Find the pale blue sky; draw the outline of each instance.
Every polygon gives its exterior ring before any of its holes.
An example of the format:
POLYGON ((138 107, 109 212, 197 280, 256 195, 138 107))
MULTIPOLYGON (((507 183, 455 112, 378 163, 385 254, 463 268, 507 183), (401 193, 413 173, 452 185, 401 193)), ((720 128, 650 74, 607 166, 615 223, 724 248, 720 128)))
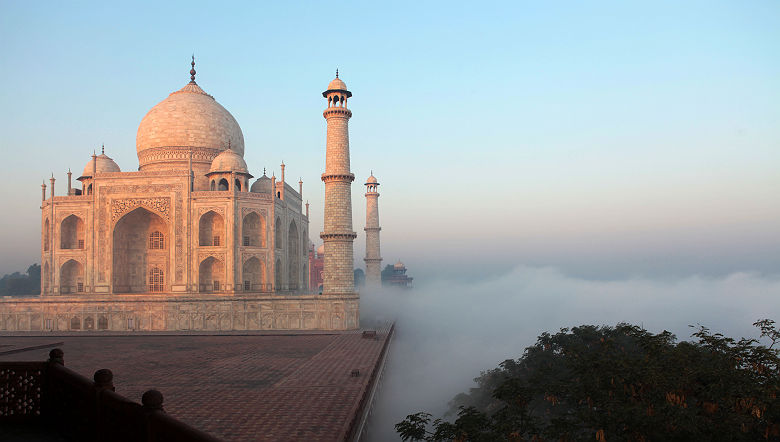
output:
POLYGON ((325 132, 323 91, 337 66, 354 96, 351 102, 352 169, 358 178, 353 193, 356 258, 363 258, 364 197, 361 184, 372 168, 379 179, 383 256, 388 264, 401 257, 418 276, 450 271, 468 275, 505 270, 519 264, 559 266, 564 272, 600 278, 640 275, 718 274, 744 270, 780 274, 780 58, 780 4, 775 1, 743 2, 429 2, 215 3, 0 2, 0 141, 6 181, 0 200, 6 210, 1 235, 0 273, 21 269, 38 260, 40 182, 54 171, 59 195, 65 190, 67 167, 78 174, 100 143, 125 171, 136 169, 135 134, 140 120, 151 107, 188 81, 189 57, 195 51, 199 84, 233 114, 245 132, 247 162, 256 177, 285 161, 290 179, 304 177, 304 196, 312 202, 311 233, 321 231, 325 132))

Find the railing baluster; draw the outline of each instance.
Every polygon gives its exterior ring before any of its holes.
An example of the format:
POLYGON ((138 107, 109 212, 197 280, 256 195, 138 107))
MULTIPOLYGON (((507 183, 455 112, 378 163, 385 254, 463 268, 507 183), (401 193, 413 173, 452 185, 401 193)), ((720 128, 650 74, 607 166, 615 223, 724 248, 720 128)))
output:
POLYGON ((0 361, 0 423, 14 421, 35 425, 46 424, 51 431, 60 433, 70 440, 87 441, 137 442, 168 441, 217 442, 217 438, 191 427, 164 413, 162 393, 155 390, 147 391, 142 398, 143 406, 114 392, 113 373, 107 369, 96 370, 93 377, 94 382, 64 366, 64 352, 58 348, 50 351, 48 362, 20 362, 0 361))

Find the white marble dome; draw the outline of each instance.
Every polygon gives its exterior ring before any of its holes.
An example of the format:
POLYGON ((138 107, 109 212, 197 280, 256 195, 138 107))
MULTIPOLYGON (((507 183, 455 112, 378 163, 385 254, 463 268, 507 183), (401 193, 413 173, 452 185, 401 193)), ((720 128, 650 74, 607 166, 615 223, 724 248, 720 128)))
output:
POLYGON ((233 150, 243 157, 244 149, 244 138, 240 127, 234 117, 211 96, 202 90, 193 80, 181 89, 172 93, 166 98, 152 108, 143 118, 138 128, 136 143, 137 151, 141 165, 152 162, 166 160, 164 153, 154 159, 143 159, 142 153, 150 149, 171 148, 175 150, 183 148, 202 148, 218 150, 225 150, 229 142, 233 150))
POLYGON ((232 147, 218 154, 212 162, 209 173, 224 172, 232 172, 248 174, 248 169, 246 163, 240 154, 234 151, 232 147))
MULTIPOLYGON (((95 157, 95 169, 97 173, 102 173, 121 172, 119 166, 109 157, 103 153, 95 157)), ((85 166, 82 173, 82 177, 91 177, 93 174, 93 161, 91 158, 85 166)))
POLYGON ((257 179, 251 186, 250 191, 256 193, 272 193, 272 183, 271 179, 264 174, 264 175, 257 179))

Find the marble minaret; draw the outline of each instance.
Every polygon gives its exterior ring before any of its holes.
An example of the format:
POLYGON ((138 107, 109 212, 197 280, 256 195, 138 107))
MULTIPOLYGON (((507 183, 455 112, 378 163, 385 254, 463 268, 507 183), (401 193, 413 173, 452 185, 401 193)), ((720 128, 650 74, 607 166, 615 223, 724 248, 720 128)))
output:
POLYGON ((366 188, 366 226, 364 229, 366 233, 366 255, 364 260, 366 264, 366 286, 371 287, 377 287, 381 285, 381 263, 382 259, 380 253, 380 230, 378 210, 378 199, 379 195, 378 190, 379 183, 372 173, 365 184, 366 188))
POLYGON ((322 179, 325 185, 324 230, 320 236, 323 241, 325 252, 323 275, 323 295, 346 294, 354 292, 354 283, 353 242, 356 237, 352 224, 351 185, 355 175, 350 172, 350 163, 348 122, 352 115, 351 111, 347 108, 347 100, 351 95, 343 81, 339 79, 337 71, 335 80, 331 81, 323 95, 327 100, 327 109, 322 113, 327 122, 326 155, 326 169, 322 179))

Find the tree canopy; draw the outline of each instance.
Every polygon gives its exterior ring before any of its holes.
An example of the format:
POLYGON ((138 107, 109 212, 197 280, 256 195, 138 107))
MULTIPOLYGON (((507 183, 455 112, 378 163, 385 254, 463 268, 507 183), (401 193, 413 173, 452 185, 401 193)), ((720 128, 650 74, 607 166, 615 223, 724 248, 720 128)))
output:
POLYGON ((585 325, 544 334, 516 360, 507 360, 475 379, 478 386, 455 397, 450 405, 458 411, 454 422, 438 419, 425 412, 410 415, 394 427, 403 440, 444 441, 485 441, 580 440, 599 441, 780 440, 780 401, 777 396, 780 389, 779 355, 780 335, 773 320, 761 320, 753 323, 770 343, 767 347, 756 339, 733 339, 700 326, 695 328, 692 341, 677 342, 674 335, 666 331, 655 335, 638 326, 622 323, 614 327, 585 325))
POLYGON ((40 293, 40 281, 41 267, 37 264, 33 264, 28 267, 26 274, 16 272, 4 275, 0 280, 0 296, 17 296, 32 295, 40 293))

